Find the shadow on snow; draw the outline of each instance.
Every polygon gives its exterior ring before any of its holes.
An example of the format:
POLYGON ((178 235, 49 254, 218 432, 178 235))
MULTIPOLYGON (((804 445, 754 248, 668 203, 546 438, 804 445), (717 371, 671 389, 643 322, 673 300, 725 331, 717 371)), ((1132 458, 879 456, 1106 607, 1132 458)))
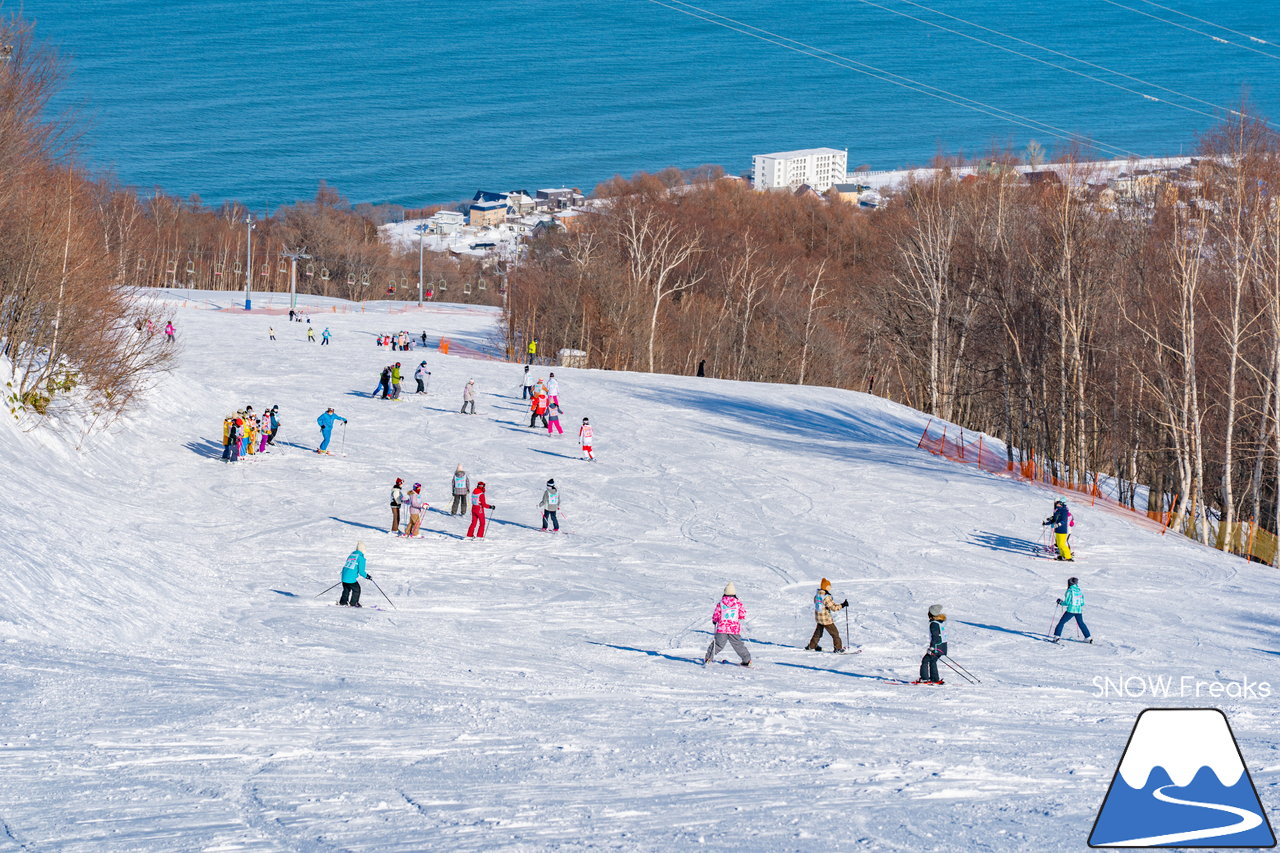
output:
POLYGON ((1024 637, 1042 642, 1051 642, 1051 640, 1042 634, 1034 632, 1008 628, 986 624, 960 620, 956 620, 958 624, 964 625, 981 629, 1024 637))

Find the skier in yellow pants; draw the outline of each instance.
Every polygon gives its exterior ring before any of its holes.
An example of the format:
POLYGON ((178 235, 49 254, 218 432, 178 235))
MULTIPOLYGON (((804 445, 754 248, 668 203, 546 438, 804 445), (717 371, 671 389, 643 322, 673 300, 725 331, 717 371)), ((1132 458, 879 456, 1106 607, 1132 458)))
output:
POLYGON ((1071 524, 1071 517, 1064 499, 1055 500, 1053 514, 1043 522, 1042 526, 1052 526, 1053 528, 1058 555, 1056 559, 1062 561, 1073 561, 1074 559, 1068 544, 1069 529, 1071 524))

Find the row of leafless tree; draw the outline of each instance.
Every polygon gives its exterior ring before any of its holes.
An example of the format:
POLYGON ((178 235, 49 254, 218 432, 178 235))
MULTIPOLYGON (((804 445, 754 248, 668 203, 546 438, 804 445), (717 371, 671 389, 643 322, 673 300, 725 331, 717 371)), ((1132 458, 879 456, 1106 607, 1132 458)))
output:
POLYGON ((508 322, 513 341, 537 336, 546 352, 567 346, 588 351, 593 366, 692 374, 702 362, 708 375, 737 379, 832 385, 879 393, 966 426, 992 433, 1072 479, 1100 471, 1120 479, 1130 504, 1148 483, 1155 502, 1176 494, 1175 519, 1207 539, 1210 517, 1226 539, 1242 517, 1279 527, 1280 398, 1280 144, 1263 122, 1241 118, 1208 136, 1194 172, 1172 180, 1145 176, 1146 191, 1113 202, 1103 180, 1071 165, 1064 180, 1032 183, 994 158, 983 173, 961 179, 945 171, 905 187, 877 211, 785 193, 757 193, 725 180, 678 190, 647 175, 602 188, 606 203, 581 226, 537 242, 512 278, 508 322))

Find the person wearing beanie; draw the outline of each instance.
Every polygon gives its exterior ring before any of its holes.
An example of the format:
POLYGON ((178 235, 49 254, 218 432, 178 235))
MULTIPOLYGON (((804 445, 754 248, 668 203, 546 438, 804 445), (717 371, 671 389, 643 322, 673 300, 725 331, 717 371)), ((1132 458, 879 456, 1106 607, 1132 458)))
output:
POLYGON ((938 659, 948 654, 948 648, 945 639, 946 616, 941 605, 934 604, 928 610, 930 638, 930 646, 921 661, 919 680, 913 683, 920 683, 942 685, 944 681, 939 677, 937 663, 938 659))
POLYGON ((729 581, 724 589, 723 596, 713 611, 712 620, 714 628, 714 636, 704 658, 704 665, 711 663, 727 642, 738 655, 742 666, 748 667, 752 666, 750 653, 741 639, 741 626, 747 615, 743 603, 737 598, 735 585, 729 581))
POLYGON ((836 603, 830 592, 831 582, 823 577, 813 599, 816 625, 806 650, 821 651, 820 644, 824 631, 830 634, 834 646, 833 651, 842 654, 845 650, 832 614, 846 608, 849 603, 847 599, 842 603, 836 603))
POLYGON ((450 515, 465 515, 467 504, 467 498, 471 491, 471 486, 469 476, 464 470, 463 465, 459 463, 451 479, 452 506, 450 515))
POLYGON ((538 507, 542 510, 542 529, 545 533, 548 529, 548 520, 554 525, 555 532, 559 532, 558 513, 560 506, 560 495, 553 479, 549 479, 538 507))
POLYGON ((426 394, 426 382, 431 373, 427 368, 427 363, 424 359, 415 371, 414 376, 417 386, 415 394, 426 394))
POLYGON ((1084 604, 1084 596, 1079 587, 1078 577, 1071 577, 1068 581, 1066 592, 1062 598, 1057 599, 1057 604, 1065 608, 1063 613, 1055 628, 1053 643, 1060 643, 1063 629, 1067 622, 1074 618, 1086 642, 1092 644, 1093 640, 1090 632, 1083 619, 1082 612, 1084 604))
POLYGON ((360 577, 371 578, 367 571, 367 565, 366 558, 362 550, 362 543, 357 542, 356 548, 348 557, 342 570, 341 578, 343 589, 339 604, 344 606, 361 607, 360 601, 361 589, 358 581, 360 577))
POLYGON ((1063 561, 1073 561, 1074 559, 1068 543, 1068 538, 1070 531, 1070 527, 1073 522, 1065 500, 1059 499, 1054 501, 1054 509, 1052 515, 1043 522, 1041 526, 1052 526, 1058 553, 1056 559, 1063 561))
POLYGON ((497 508, 487 503, 485 482, 480 481, 472 492, 471 499, 471 520, 466 537, 467 539, 484 538, 487 522, 485 511, 497 508))
POLYGON ((409 523, 406 536, 413 538, 419 538, 422 519, 422 511, 430 506, 421 497, 421 483, 415 483, 406 498, 406 502, 409 506, 409 523))
POLYGON ((475 403, 476 395, 474 379, 469 379, 463 391, 463 401, 461 411, 464 414, 468 413, 468 407, 470 407, 470 414, 475 414, 475 403))
POLYGON ((583 458, 589 461, 594 461, 593 448, 593 430, 588 418, 584 416, 579 433, 579 439, 583 458))
POLYGON ((400 512, 403 501, 403 495, 402 491, 403 479, 396 478, 391 491, 390 500, 390 504, 392 516, 392 525, 389 532, 400 535, 400 512))
POLYGON ((522 379, 522 399, 526 399, 531 398, 534 378, 530 371, 530 368, 527 364, 524 368, 524 373, 522 379))

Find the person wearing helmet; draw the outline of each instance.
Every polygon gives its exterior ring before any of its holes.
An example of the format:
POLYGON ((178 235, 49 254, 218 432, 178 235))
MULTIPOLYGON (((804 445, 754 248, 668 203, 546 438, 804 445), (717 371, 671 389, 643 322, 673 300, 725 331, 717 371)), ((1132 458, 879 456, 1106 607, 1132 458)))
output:
POLYGON ((390 500, 390 504, 392 516, 392 524, 390 532, 400 535, 400 516, 403 499, 402 487, 403 483, 403 478, 396 478, 391 491, 390 500))
POLYGON ((275 439, 280 427, 279 414, 279 407, 276 403, 270 410, 269 425, 269 430, 268 445, 274 445, 275 439))
POLYGON ((1070 531, 1071 517, 1065 501, 1057 498, 1054 503, 1054 509, 1052 515, 1043 522, 1041 526, 1052 526, 1058 553, 1056 560, 1072 561, 1073 557, 1067 539, 1070 531))
POLYGON ((401 392, 401 385, 402 379, 401 366, 401 362, 396 362, 391 369, 391 399, 399 399, 401 392))
POLYGON ((476 392, 474 379, 469 379, 464 387, 462 407, 460 411, 464 414, 468 414, 468 406, 470 409, 470 414, 476 414, 475 408, 476 392))
POLYGON ((371 579, 371 575, 367 573, 367 562, 360 542, 357 542, 356 548, 348 557, 342 570, 341 578, 343 590, 338 604, 344 606, 361 607, 360 601, 361 589, 359 583, 359 577, 365 577, 371 579))
POLYGON ((595 461, 593 453, 593 430, 588 418, 584 416, 579 433, 579 439, 583 458, 589 461, 595 461))
POLYGON ((419 538, 423 510, 430 506, 421 498, 421 484, 416 482, 409 492, 405 500, 409 507, 409 523, 406 535, 411 538, 419 538))
POLYGON ((847 598, 843 603, 836 603, 830 592, 831 582, 823 577, 813 599, 816 626, 806 650, 821 651, 820 644, 824 631, 830 634, 833 642, 833 651, 842 654, 845 650, 832 614, 841 610, 848 606, 847 598))
POLYGON ((547 532, 549 520, 554 526, 554 530, 559 533, 558 512, 560 505, 560 494, 553 479, 548 479, 544 493, 538 506, 542 511, 542 531, 547 532))
POLYGON ((921 661, 919 679, 916 683, 941 685, 945 683, 939 676, 937 663, 938 659, 948 654, 948 647, 945 638, 946 616, 941 605, 936 604, 931 606, 928 611, 928 621, 930 636, 930 646, 921 661))
POLYGON ((746 618, 745 605, 736 597, 736 589, 733 583, 729 582, 724 589, 723 596, 715 608, 712 617, 714 635, 703 661, 704 665, 711 663, 716 655, 723 649, 726 643, 730 644, 738 655, 743 667, 752 667, 750 653, 741 639, 741 624, 746 618))
POLYGON ((453 499, 450 515, 461 515, 465 514, 468 496, 471 491, 470 479, 463 466, 460 462, 451 478, 451 492, 453 499))
POLYGON ((326 412, 317 418, 317 423, 321 430, 322 434, 322 441, 320 446, 315 452, 325 454, 329 453, 328 449, 332 436, 333 429, 336 422, 348 423, 346 419, 336 414, 334 409, 331 406, 326 412))
POLYGON ((426 382, 431 373, 427 368, 427 363, 424 359, 415 371, 414 376, 417 386, 415 394, 426 394, 426 382))
POLYGON ((1093 644, 1091 634, 1083 619, 1082 612, 1084 604, 1084 597, 1082 592, 1079 588, 1078 578, 1072 577, 1067 581, 1067 589, 1062 598, 1057 599, 1057 604, 1065 608, 1063 613, 1055 628, 1053 643, 1060 643, 1063 629, 1067 622, 1074 618, 1086 642, 1093 644))
POLYGON ((481 480, 471 494, 471 519, 466 538, 469 539, 484 538, 486 527, 486 520, 485 509, 491 510, 497 508, 487 503, 486 494, 486 484, 481 480))

